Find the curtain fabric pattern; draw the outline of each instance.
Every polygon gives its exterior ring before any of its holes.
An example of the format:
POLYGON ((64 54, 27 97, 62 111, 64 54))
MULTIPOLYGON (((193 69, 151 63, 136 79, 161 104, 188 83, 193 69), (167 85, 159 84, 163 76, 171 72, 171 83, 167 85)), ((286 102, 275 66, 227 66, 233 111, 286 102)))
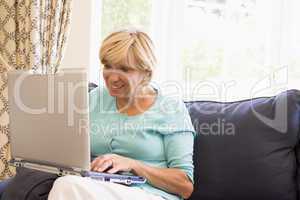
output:
POLYGON ((10 70, 33 70, 37 73, 54 73, 57 71, 62 58, 68 32, 70 22, 71 6, 71 0, 0 0, 0 55, 2 59, 0 59, 0 179, 14 175, 14 170, 7 165, 10 158, 9 129, 8 101, 7 96, 7 72, 10 70))
POLYGON ((37 31, 32 32, 33 49, 36 49, 34 56, 36 62, 34 66, 35 69, 42 73, 53 73, 57 72, 62 59, 69 30, 70 19, 71 9, 71 0, 29 0, 34 2, 32 8, 33 17, 32 15, 33 28, 37 31))

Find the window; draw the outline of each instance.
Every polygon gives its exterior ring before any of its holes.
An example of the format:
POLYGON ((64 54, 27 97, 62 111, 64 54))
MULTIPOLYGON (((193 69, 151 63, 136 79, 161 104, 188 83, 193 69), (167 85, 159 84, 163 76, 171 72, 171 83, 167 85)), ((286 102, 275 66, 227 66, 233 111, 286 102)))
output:
POLYGON ((300 2, 296 0, 163 0, 102 0, 101 34, 103 38, 111 32, 126 27, 133 26, 147 31, 153 38, 157 48, 157 54, 160 62, 156 70, 156 81, 166 92, 181 96, 187 100, 196 99, 203 99, 229 101, 275 94, 282 90, 293 88, 300 89, 300 40, 298 36, 300 32, 300 15, 297 10, 300 6, 300 2))
MULTIPOLYGON (((289 80, 292 87, 297 87, 295 74, 299 79, 299 71, 296 67, 297 58, 293 59, 284 57, 286 53, 284 49, 288 42, 283 27, 292 24, 288 21, 283 21, 287 14, 289 5, 282 1, 256 0, 188 0, 185 9, 184 22, 183 26, 184 32, 185 43, 183 47, 182 60, 183 80, 190 83, 191 89, 196 88, 199 81, 204 81, 202 90, 209 86, 209 90, 213 89, 217 95, 218 100, 236 100, 242 98, 249 98, 253 96, 268 95, 287 89, 289 80)), ((191 91, 189 98, 206 98, 202 96, 192 96, 191 91)))
POLYGON ((102 20, 101 18, 102 29, 101 31, 102 39, 110 33, 117 30, 121 29, 125 27, 130 27, 132 26, 140 28, 148 32, 150 31, 150 27, 151 5, 151 0, 102 0, 102 20))

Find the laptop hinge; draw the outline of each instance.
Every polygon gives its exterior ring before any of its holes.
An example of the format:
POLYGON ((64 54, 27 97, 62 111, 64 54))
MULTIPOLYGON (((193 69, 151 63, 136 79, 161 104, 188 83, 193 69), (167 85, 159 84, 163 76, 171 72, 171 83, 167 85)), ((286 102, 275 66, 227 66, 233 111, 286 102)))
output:
POLYGON ((70 169, 59 167, 49 166, 42 164, 35 163, 25 160, 18 158, 14 158, 9 161, 9 165, 16 167, 22 167, 31 169, 45 172, 49 173, 56 174, 59 176, 72 175, 82 176, 82 170, 76 168, 76 170, 71 168, 70 169))

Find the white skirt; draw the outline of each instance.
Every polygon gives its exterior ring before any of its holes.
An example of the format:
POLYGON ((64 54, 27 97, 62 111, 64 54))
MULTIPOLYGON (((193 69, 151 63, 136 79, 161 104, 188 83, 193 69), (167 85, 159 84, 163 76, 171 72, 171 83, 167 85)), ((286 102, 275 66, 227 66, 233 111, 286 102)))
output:
POLYGON ((124 185, 113 183, 94 180, 90 178, 86 177, 73 176, 69 175, 67 176, 61 177, 56 180, 52 188, 48 197, 48 200, 164 200, 162 197, 149 193, 139 188, 135 187, 129 187, 124 185))

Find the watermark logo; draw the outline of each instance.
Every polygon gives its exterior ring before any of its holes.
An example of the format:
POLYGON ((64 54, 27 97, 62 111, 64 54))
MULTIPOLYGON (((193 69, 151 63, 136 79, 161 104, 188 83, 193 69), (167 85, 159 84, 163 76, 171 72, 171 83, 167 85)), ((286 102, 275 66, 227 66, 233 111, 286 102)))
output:
POLYGON ((234 124, 230 122, 226 121, 226 119, 222 119, 218 118, 215 122, 211 123, 205 122, 201 122, 198 120, 197 119, 193 121, 193 124, 197 132, 201 134, 202 135, 209 136, 207 135, 218 136, 234 136, 236 133, 236 129, 235 124, 234 124))
MULTIPOLYGON (((273 110, 274 107, 274 118, 267 117, 261 113, 256 110, 254 104, 255 106, 254 99, 256 98, 252 98, 251 109, 254 114, 261 122, 281 133, 287 133, 288 125, 288 102, 287 93, 283 93, 277 97, 276 101, 274 98, 275 104, 271 106, 273 110)), ((252 97, 260 93, 265 93, 270 90, 276 90, 276 92, 283 91, 287 89, 288 79, 288 67, 284 67, 276 70, 272 73, 260 80, 254 85, 251 91, 252 97), (278 79, 279 76, 282 79, 278 79)))
MULTIPOLYGON (((12 94, 12 99, 10 99, 13 103, 19 110, 27 114, 37 115, 50 114, 58 114, 67 115, 67 126, 73 126, 75 122, 75 114, 88 114, 87 80, 64 80, 64 72, 60 72, 54 75, 50 74, 45 75, 43 74, 33 74, 26 72, 17 72, 17 77, 13 83, 12 94), (39 86, 32 88, 35 84, 40 84, 39 86), (32 96, 29 96, 29 91, 32 96), (84 94, 86 91, 86 95, 84 94), (35 90, 32 92, 30 91, 35 90)), ((79 71, 75 70, 67 73, 74 74, 80 72, 80 76, 84 74, 83 70, 79 71)))
MULTIPOLYGON (((77 96, 83 88, 87 88, 87 81, 70 82, 66 83, 61 79, 56 79, 61 76, 65 73, 58 73, 54 75, 47 75, 47 81, 48 87, 44 94, 48 97, 47 105, 37 108, 33 105, 24 102, 22 98, 22 88, 26 81, 32 74, 22 72, 15 82, 13 92, 15 103, 23 112, 34 114, 56 113, 63 114, 67 114, 68 124, 70 126, 74 125, 75 114, 87 114, 88 110, 88 104, 87 100, 77 96), (80 102, 76 100, 82 99, 80 102)), ((268 126, 282 133, 286 133, 288 124, 287 117, 288 113, 287 96, 285 93, 278 95, 274 105, 272 105, 274 109, 274 116, 266 116, 258 110, 255 104, 255 97, 266 94, 266 92, 271 90, 273 94, 287 89, 288 77, 288 68, 284 67, 275 70, 270 74, 257 81, 249 92, 251 103, 251 110, 257 119, 268 126)), ((196 100, 201 100, 207 95, 216 95, 225 102, 231 92, 235 92, 234 88, 239 83, 235 80, 230 80, 215 82, 211 81, 199 81, 192 87, 188 88, 189 99, 196 100), (205 88, 206 92, 208 87, 214 93, 203 93, 205 88)), ((158 109, 164 112, 168 115, 176 114, 177 112, 181 112, 180 108, 182 103, 181 98, 187 91, 181 81, 166 81, 159 85, 159 90, 170 92, 164 95, 171 98, 164 98, 158 105, 158 109), (179 101, 173 101, 177 99, 179 101)), ((217 119, 216 123, 210 124, 201 123, 197 122, 194 126, 205 135, 209 134, 216 135, 234 135, 236 130, 233 124, 228 122, 224 119, 217 119)), ((111 70, 108 72, 120 76, 127 83, 129 88, 135 89, 124 94, 131 98, 143 98, 148 97, 135 91, 142 89, 142 85, 136 84, 127 73, 117 70, 111 70)), ((212 115, 216 113, 226 113, 226 107, 221 107, 209 109, 200 109, 196 111, 206 115, 212 115)), ((100 102, 91 105, 93 106, 99 104, 98 108, 100 112, 111 112, 104 109, 103 100, 100 93, 100 102)), ((140 104, 136 104, 137 109, 143 112, 143 106, 140 104)), ((129 107, 132 101, 128 101, 128 103, 123 109, 129 107)), ((80 126, 87 128, 86 122, 80 126)), ((89 108, 93 110, 95 108, 89 108)))

